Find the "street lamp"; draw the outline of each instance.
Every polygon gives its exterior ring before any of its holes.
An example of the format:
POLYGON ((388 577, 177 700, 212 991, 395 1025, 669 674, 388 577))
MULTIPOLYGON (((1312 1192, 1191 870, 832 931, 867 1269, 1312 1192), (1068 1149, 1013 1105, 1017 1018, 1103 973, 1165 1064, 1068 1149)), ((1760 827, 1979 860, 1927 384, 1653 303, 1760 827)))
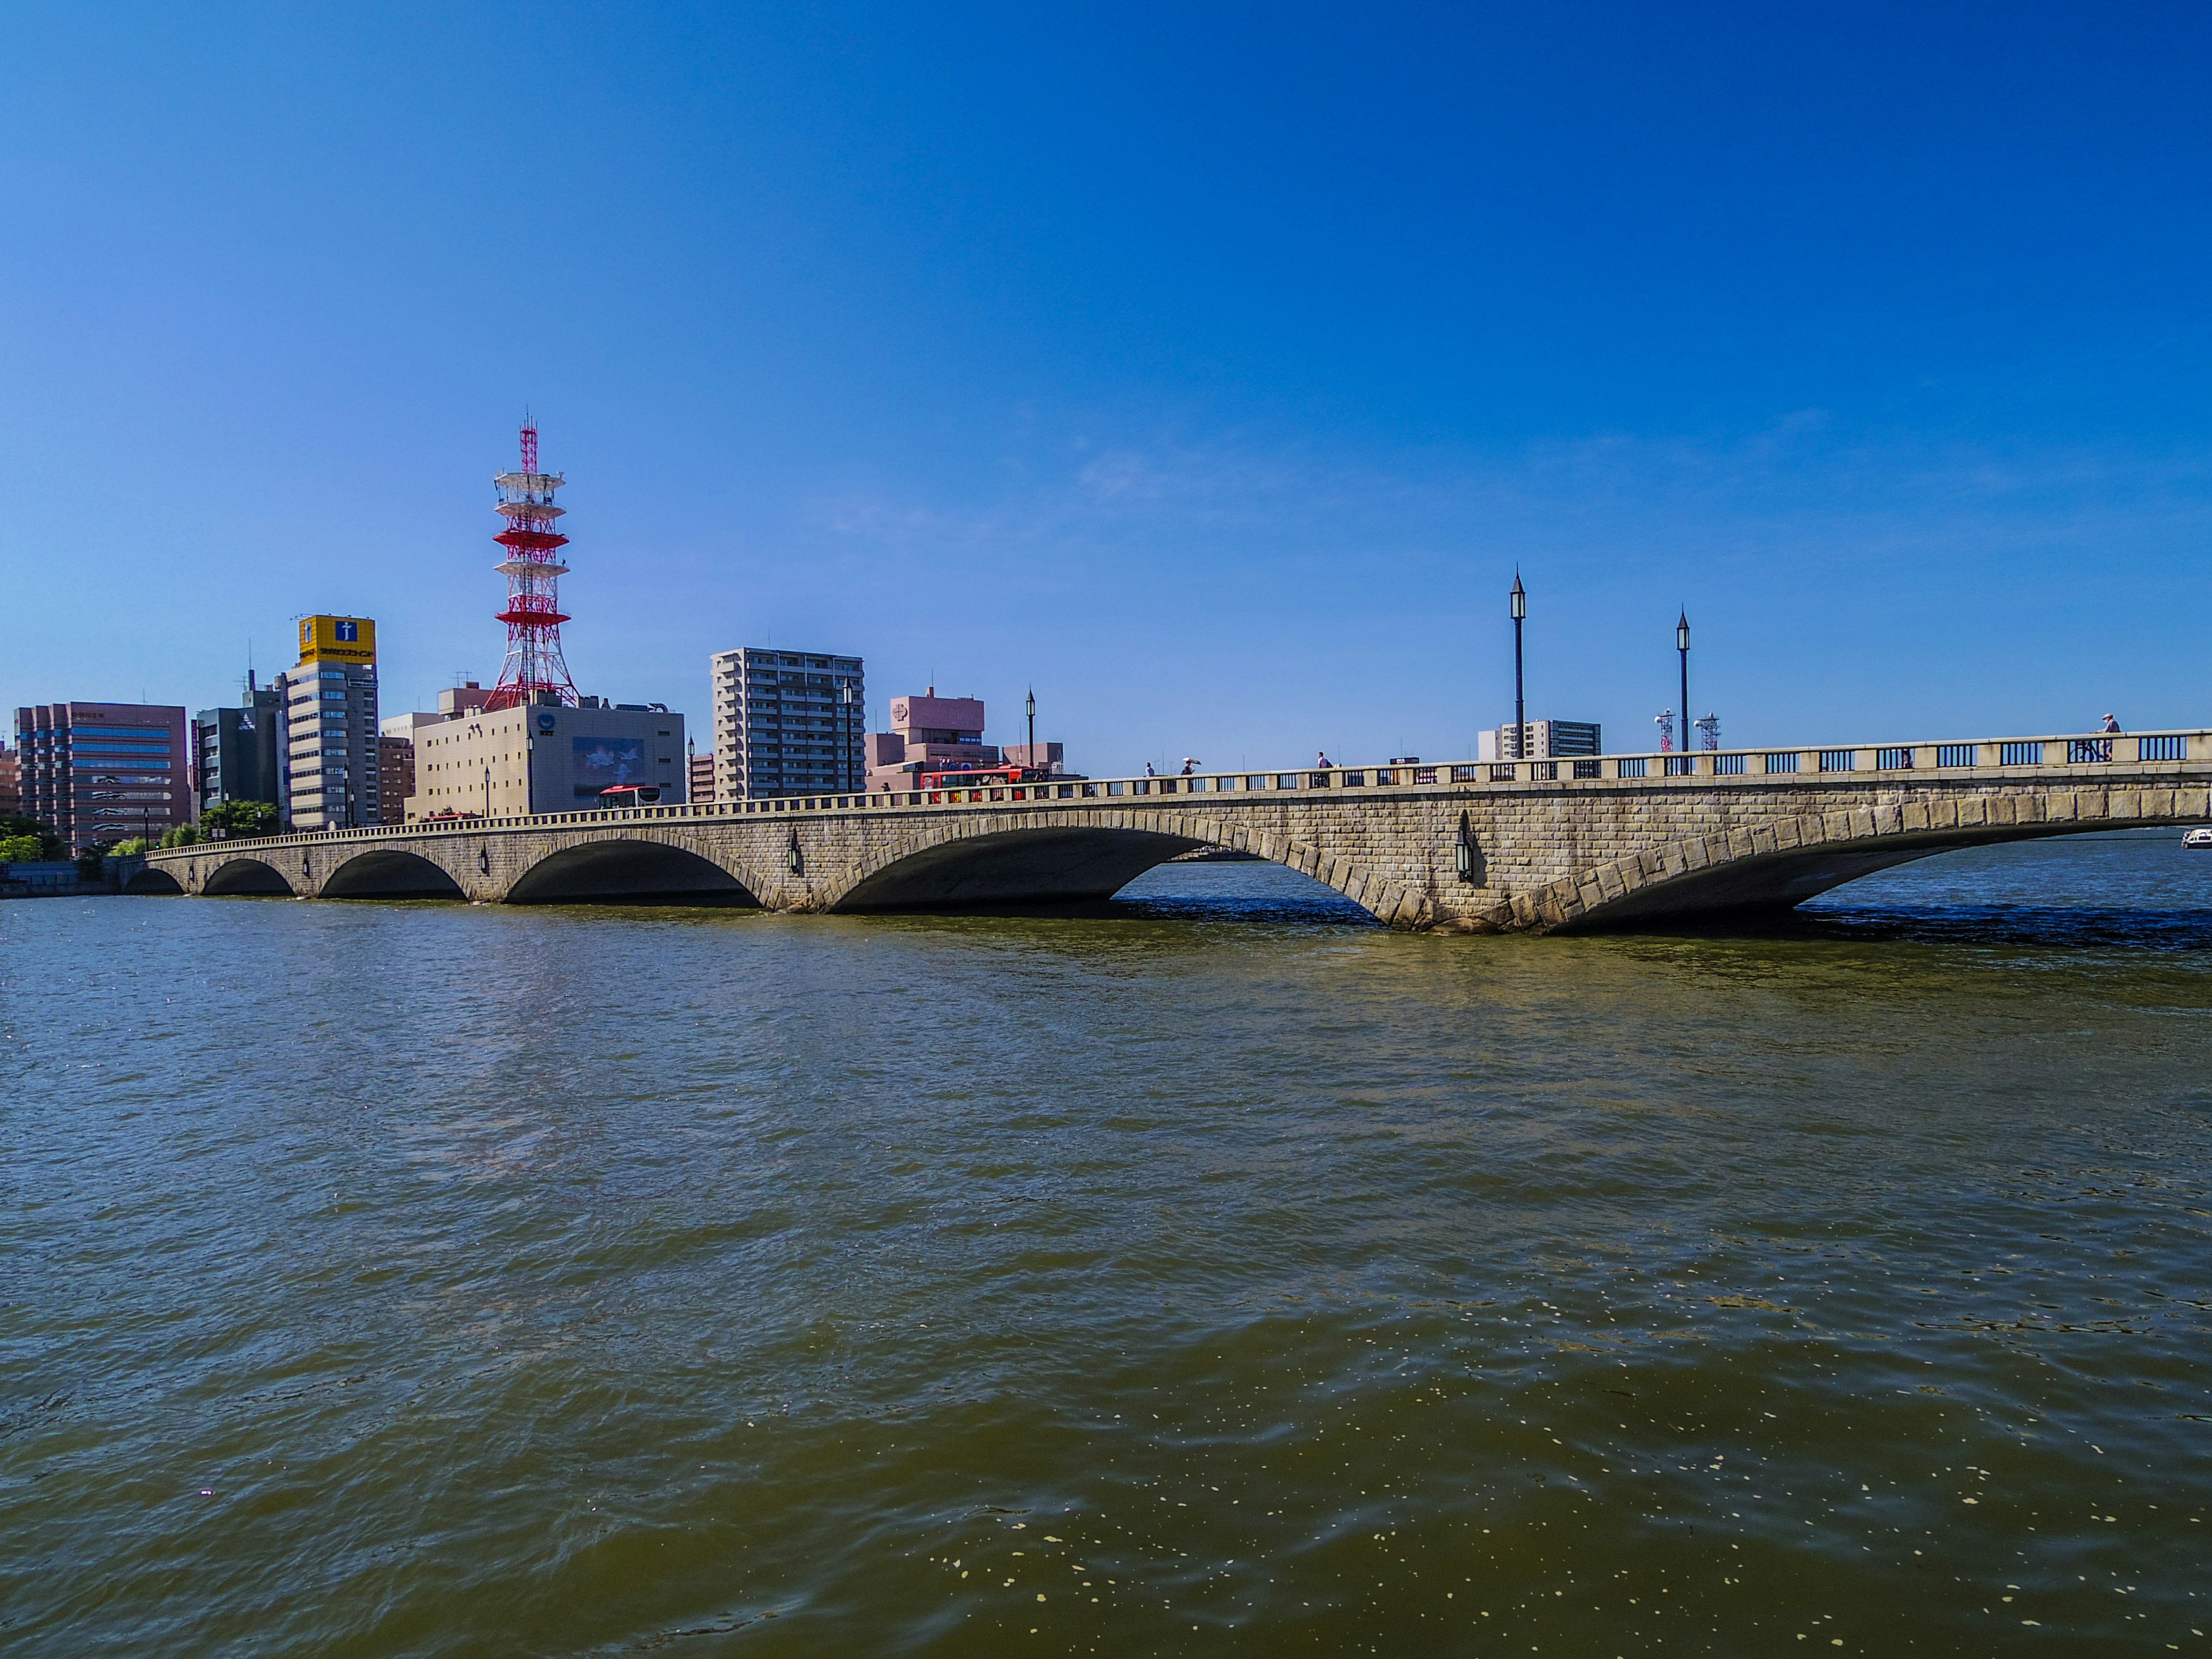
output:
POLYGON ((1027 763, 1030 767, 1036 768, 1038 764, 1035 732, 1035 724, 1036 704, 1032 686, 1024 702, 1028 731, 1027 763))
POLYGON ((840 683, 838 695, 841 711, 840 734, 842 751, 837 769, 837 781, 832 787, 848 789, 856 787, 853 768, 853 730, 854 696, 851 681, 846 680, 840 683))
POLYGON ((1693 770, 1694 762, 1687 757, 1691 750, 1687 666, 1691 635, 1685 608, 1679 616, 1675 638, 1680 666, 1681 708, 1683 712, 1682 749, 1685 757, 1681 769, 1686 773, 1693 770))
POLYGON ((1514 628, 1516 678, 1515 721, 1513 744, 1513 759, 1522 759, 1525 737, 1525 714, 1522 639, 1522 626, 1527 612, 1527 597, 1517 568, 1515 580, 1510 594, 1510 611, 1514 628))

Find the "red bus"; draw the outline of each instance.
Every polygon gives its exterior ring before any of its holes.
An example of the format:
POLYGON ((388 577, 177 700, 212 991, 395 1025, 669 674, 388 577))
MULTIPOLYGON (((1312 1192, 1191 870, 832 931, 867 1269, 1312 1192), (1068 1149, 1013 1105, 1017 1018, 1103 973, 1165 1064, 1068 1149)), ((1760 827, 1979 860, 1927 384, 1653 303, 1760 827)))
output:
POLYGON ((969 769, 924 772, 919 775, 916 787, 926 790, 996 787, 1051 781, 1053 775, 1043 769, 1009 764, 969 769))

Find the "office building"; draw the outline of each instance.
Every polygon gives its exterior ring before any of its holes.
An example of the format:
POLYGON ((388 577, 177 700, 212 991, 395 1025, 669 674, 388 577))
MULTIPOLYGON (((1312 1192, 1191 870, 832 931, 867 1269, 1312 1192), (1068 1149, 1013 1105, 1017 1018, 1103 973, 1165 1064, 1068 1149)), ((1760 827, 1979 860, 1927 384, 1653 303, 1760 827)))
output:
POLYGON ((1516 746, 1511 723, 1478 734, 1478 759, 1487 761, 1594 757, 1601 753, 1601 731, 1599 723, 1540 720, 1527 722, 1522 729, 1522 741, 1516 746))
POLYGON ((908 781, 910 775, 925 771, 996 765, 1002 760, 999 748, 984 743, 985 705, 979 698, 939 698, 933 685, 922 696, 896 697, 890 702, 890 732, 868 733, 863 740, 867 789, 890 788, 908 781))
POLYGON ((1032 748, 1028 744, 1012 744, 1000 746, 1000 754, 1006 763, 1059 774, 1064 773, 1064 744, 1057 741, 1040 741, 1032 748))
POLYGON ((374 623, 366 618, 314 615, 300 621, 301 661, 276 678, 283 716, 280 810, 293 829, 302 831, 377 825, 381 816, 374 623))
POLYGON ((439 691, 437 711, 404 713, 390 716, 380 721, 380 732, 384 736, 415 740, 422 730, 484 708, 491 694, 475 681, 466 681, 458 686, 439 691))
POLYGON ((4 741, 0 741, 0 815, 18 815, 21 806, 19 763, 15 752, 9 749, 4 741))
POLYGON ((725 805, 746 799, 859 791, 864 785, 861 730, 865 719, 863 661, 858 657, 747 647, 714 654, 712 662, 717 801, 725 805))
POLYGON ((695 752, 690 755, 688 765, 690 801, 692 805, 712 805, 717 799, 714 775, 714 761, 713 754, 699 755, 695 752))
POLYGON ((406 799, 414 793, 414 744, 411 738, 379 734, 378 739, 380 823, 390 825, 403 823, 406 799))
POLYGON ((919 773, 1013 764, 1061 773, 1064 767, 1064 744, 1042 741, 1002 747, 984 742, 986 712, 982 700, 973 698, 939 698, 932 686, 923 696, 894 698, 890 704, 890 732, 868 733, 863 741, 868 791, 900 788, 919 773))
POLYGON ((191 785, 185 711, 182 707, 117 703, 67 702, 18 708, 15 713, 21 813, 51 826, 65 845, 76 851, 140 836, 151 839, 191 820, 191 785))
POLYGON ((191 745, 196 817, 228 801, 279 803, 281 793, 279 738, 283 722, 282 694, 276 687, 259 687, 249 669, 240 706, 199 710, 191 720, 191 745))
POLYGON ((494 709, 464 710, 415 729, 415 791, 404 804, 405 822, 449 816, 504 817, 592 811, 608 805, 679 805, 686 799, 685 718, 655 705, 608 705, 597 697, 584 697, 577 706, 565 706, 553 691, 539 691, 533 704, 494 709))

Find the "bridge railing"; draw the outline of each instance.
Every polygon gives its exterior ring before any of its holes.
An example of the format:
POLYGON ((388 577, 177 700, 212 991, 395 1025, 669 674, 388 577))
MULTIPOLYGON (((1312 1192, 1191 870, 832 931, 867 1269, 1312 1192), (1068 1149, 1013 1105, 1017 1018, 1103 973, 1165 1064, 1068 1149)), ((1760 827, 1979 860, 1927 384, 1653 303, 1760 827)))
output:
POLYGON ((1615 787, 1757 786, 1765 781, 1905 783, 1996 777, 2124 772, 2152 777, 2200 775, 2212 765, 2212 730, 2177 730, 1810 748, 1758 748, 1454 763, 1393 762, 1381 765, 1224 772, 1113 779, 1056 778, 1029 784, 829 793, 713 804, 658 805, 548 814, 421 818, 402 825, 373 826, 213 842, 149 853, 155 863, 205 854, 210 847, 270 848, 388 841, 394 837, 734 819, 782 814, 1004 807, 1015 804, 1131 804, 1173 796, 1251 797, 1291 792, 1312 797, 1417 790, 1551 787, 1615 787))

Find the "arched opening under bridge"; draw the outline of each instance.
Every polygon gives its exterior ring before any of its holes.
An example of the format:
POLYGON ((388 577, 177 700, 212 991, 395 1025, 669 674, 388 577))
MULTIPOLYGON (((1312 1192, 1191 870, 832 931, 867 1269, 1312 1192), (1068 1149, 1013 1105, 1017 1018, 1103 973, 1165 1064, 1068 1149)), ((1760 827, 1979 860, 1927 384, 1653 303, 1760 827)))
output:
POLYGON ((167 871, 146 866, 136 872, 121 890, 127 895, 149 896, 180 896, 185 890, 167 871))
POLYGON ((832 907, 842 911, 911 909, 1002 904, 1064 902, 1108 898, 1148 869, 1206 843, 1194 838, 1123 828, 1069 826, 1029 829, 950 839, 902 856, 866 876, 832 907))
POLYGON ((1979 825, 1844 840, 1717 862, 1663 881, 1651 882, 1607 903, 1591 908, 1565 925, 1573 931, 1638 927, 1688 917, 1711 919, 1784 911, 1862 878, 1948 852, 2070 836, 2104 835, 2129 825, 2093 821, 2003 825, 1979 825))
POLYGON ((750 906, 758 902, 752 893, 721 866, 698 854, 661 842, 620 839, 587 842, 553 853, 531 867, 510 888, 505 898, 509 903, 674 903, 750 906))
POLYGON ((274 867, 257 859, 240 858, 228 860, 210 875, 202 890, 205 896, 295 896, 295 889, 274 867))
POLYGON ((328 898, 370 899, 428 898, 457 900, 466 896, 455 879, 438 865, 411 852, 386 848, 362 853, 339 866, 322 884, 319 896, 328 898))

